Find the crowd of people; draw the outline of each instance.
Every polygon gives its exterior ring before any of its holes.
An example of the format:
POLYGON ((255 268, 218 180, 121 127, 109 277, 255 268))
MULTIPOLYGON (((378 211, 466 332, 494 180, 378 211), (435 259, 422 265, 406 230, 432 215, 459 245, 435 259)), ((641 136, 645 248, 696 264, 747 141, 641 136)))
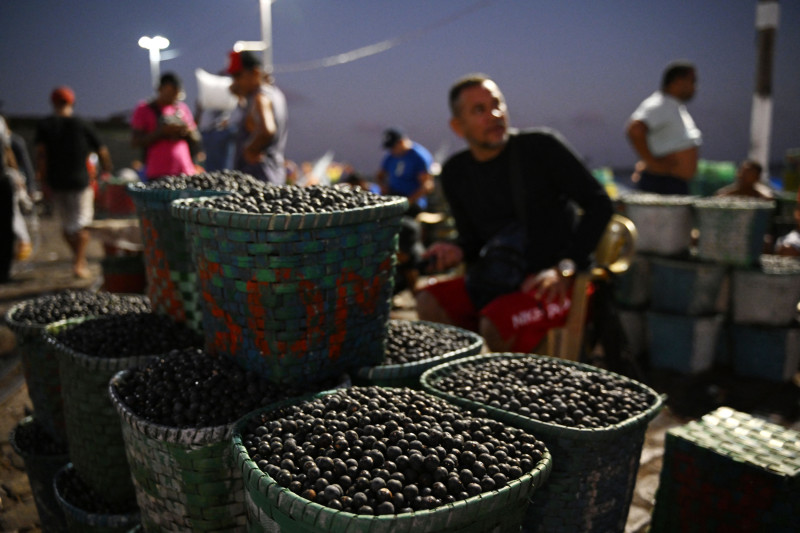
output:
MULTIPOLYGON (((481 333, 492 351, 531 351, 539 345, 548 329, 563 324, 570 309, 571 288, 576 271, 586 268, 613 212, 611 198, 560 132, 545 128, 512 129, 505 97, 494 80, 480 73, 460 78, 449 90, 450 129, 466 143, 466 149, 449 157, 438 174, 431 152, 398 127, 384 130, 381 145, 385 152, 373 181, 350 171, 340 181, 384 194, 405 196, 410 201, 400 235, 397 287, 415 290, 419 319, 461 326, 481 333), (437 178, 455 223, 457 238, 423 247, 418 218, 426 209, 437 178), (464 275, 416 286, 419 274, 442 272, 464 264, 464 275)), ((230 91, 240 104, 233 110, 199 109, 198 123, 184 100, 181 79, 173 73, 162 74, 154 98, 138 103, 131 118, 131 145, 141 150, 142 179, 153 180, 169 175, 233 167, 270 184, 321 183, 311 168, 298 167, 285 159, 289 125, 286 98, 258 57, 250 51, 231 52, 225 73, 231 77, 230 91)), ((76 277, 88 277, 86 258, 87 225, 92 219, 92 192, 85 162, 90 153, 97 154, 103 173, 113 171, 110 153, 91 125, 74 114, 75 93, 61 86, 50 95, 54 113, 40 122, 35 137, 35 172, 22 154, 14 157, 12 133, 0 122, 3 174, 0 191, 4 214, 0 255, 0 281, 8 281, 10 264, 18 251, 14 241, 26 239, 14 226, 17 190, 48 190, 63 227, 63 235, 74 253, 73 270, 76 277), (6 169, 22 169, 27 175, 13 181, 6 169)), ((624 131, 637 159, 632 180, 641 191, 659 194, 689 194, 689 184, 697 171, 702 134, 686 108, 696 91, 697 69, 691 62, 671 62, 663 72, 660 87, 635 109, 624 131)), ((716 194, 774 199, 776 193, 763 182, 763 168, 757 161, 743 160, 734 182, 716 194)), ((800 232, 795 231, 777 241, 776 253, 800 256, 800 232)), ((800 229, 800 207, 794 212, 800 229)))

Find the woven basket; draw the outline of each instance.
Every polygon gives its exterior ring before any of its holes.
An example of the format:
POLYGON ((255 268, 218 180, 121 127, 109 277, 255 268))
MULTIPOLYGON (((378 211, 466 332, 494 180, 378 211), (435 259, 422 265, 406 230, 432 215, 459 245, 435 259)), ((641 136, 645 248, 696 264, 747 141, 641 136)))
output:
POLYGON ((16 453, 23 458, 26 472, 30 485, 42 530, 46 531, 59 532, 66 530, 66 521, 62 510, 55 496, 53 482, 56 472, 69 462, 68 453, 44 454, 23 447, 17 437, 34 425, 38 425, 38 421, 31 415, 21 420, 12 431, 9 438, 9 442, 16 453))
POLYGON ((649 311, 646 313, 647 323, 647 339, 651 365, 655 368, 666 369, 688 374, 700 373, 711 368, 717 358, 721 358, 719 341, 725 318, 722 314, 698 317, 649 311))
POLYGON ((37 422, 58 442, 67 443, 59 368, 56 354, 44 339, 44 335, 46 326, 37 324, 25 324, 12 319, 17 311, 31 302, 25 301, 12 306, 7 312, 4 318, 7 325, 15 334, 26 384, 37 422))
POLYGON ((110 381, 109 394, 121 421, 126 454, 136 492, 136 499, 141 512, 141 521, 145 531, 246 531, 246 518, 244 504, 244 491, 239 471, 235 467, 230 443, 234 424, 213 427, 182 429, 151 423, 138 416, 127 407, 117 393, 117 386, 129 378, 130 370, 125 370, 116 374, 110 381))
POLYGON ((539 358, 587 371, 605 373, 609 372, 588 365, 543 356, 524 354, 497 353, 474 356, 437 366, 425 372, 421 377, 422 389, 454 403, 471 409, 484 408, 490 417, 526 430, 543 440, 553 457, 553 471, 546 485, 534 495, 523 524, 523 531, 538 532, 623 532, 631 502, 647 425, 658 414, 664 400, 648 387, 618 375, 648 391, 657 399, 645 411, 623 422, 602 429, 578 429, 542 422, 514 413, 462 398, 435 388, 438 380, 462 365, 483 362, 496 358, 539 358))
POLYGON ((251 459, 242 441, 242 434, 251 418, 308 398, 300 398, 274 404, 244 417, 236 423, 233 439, 233 448, 236 461, 244 480, 249 533, 271 532, 290 533, 331 533, 335 532, 362 533, 500 533, 519 531, 529 499, 546 481, 550 473, 552 462, 550 452, 545 450, 542 459, 533 470, 499 489, 430 510, 395 515, 367 516, 334 510, 305 499, 280 486, 268 475, 259 469, 251 459))
POLYGON ((635 224, 638 234, 636 246, 638 252, 651 253, 664 256, 678 256, 688 253, 691 243, 691 233, 693 226, 693 216, 692 205, 695 198, 687 196, 637 193, 624 195, 620 198, 620 202, 624 207, 624 214, 635 224))
POLYGON ((721 407, 699 419, 666 432, 664 456, 651 524, 651 533, 699 531, 752 531, 776 533, 796 532, 800 517, 800 433, 726 407, 721 407))
POLYGON ((731 325, 731 345, 733 369, 736 375, 747 378, 757 378, 780 382, 788 382, 792 380, 798 370, 800 362, 800 330, 796 327, 775 327, 740 325, 731 325))
POLYGON ((768 230, 776 202, 763 200, 727 197, 696 200, 694 205, 700 234, 698 244, 698 258, 705 260, 741 266, 749 266, 756 263, 764 247, 764 237, 768 230))
POLYGON ((419 378, 424 371, 440 364, 461 358, 479 354, 483 350, 484 342, 482 337, 473 332, 452 326, 422 321, 423 323, 440 331, 455 330, 471 339, 468 345, 458 349, 443 353, 431 353, 428 358, 405 364, 384 364, 359 368, 355 374, 357 378, 369 384, 382 386, 397 387, 405 386, 419 388, 419 378))
POLYGON ((89 318, 79 318, 60 321, 47 326, 45 338, 58 357, 62 388, 67 440, 70 458, 77 472, 90 488, 102 495, 112 504, 123 504, 135 501, 135 493, 128 464, 118 415, 108 395, 108 383, 117 372, 147 363, 156 355, 148 355, 120 358, 90 356, 76 351, 59 342, 55 337, 60 332, 89 318))
POLYGON ((89 512, 78 507, 65 499, 62 488, 64 476, 73 468, 72 463, 68 463, 56 473, 53 483, 56 497, 66 518, 68 531, 72 533, 124 533, 135 527, 139 522, 139 511, 126 514, 102 514, 89 512))
POLYGON ((336 376, 351 369, 380 362, 383 357, 387 322, 389 317, 400 220, 407 207, 407 200, 399 197, 382 205, 329 213, 284 215, 263 215, 236 213, 204 208, 191 200, 178 200, 173 203, 173 216, 184 221, 194 250, 203 302, 203 327, 208 352, 232 356, 243 366, 274 382, 295 384, 311 379, 318 380, 336 376))
POLYGON ((650 293, 651 300, 650 307, 653 311, 689 315, 705 315, 721 311, 718 307, 728 268, 724 264, 654 258, 651 262, 650 293))
POLYGON ((733 323, 775 326, 787 326, 795 322, 799 316, 798 307, 800 303, 800 262, 790 258, 781 258, 789 261, 777 261, 777 257, 762 256, 760 270, 750 270, 738 269, 733 271, 732 317, 733 323))
POLYGON ((145 269, 147 281, 147 293, 154 311, 168 314, 177 321, 184 322, 199 331, 202 325, 202 309, 198 294, 196 272, 189 241, 185 234, 184 224, 170 216, 170 203, 175 199, 228 194, 222 191, 216 191, 189 189, 180 190, 160 189, 147 189, 128 185, 128 192, 135 203, 143 238, 145 269))
POLYGON ((649 303, 650 295, 651 258, 641 254, 635 254, 627 270, 623 273, 615 275, 613 283, 614 299, 619 305, 629 309, 638 309, 646 307, 649 303))

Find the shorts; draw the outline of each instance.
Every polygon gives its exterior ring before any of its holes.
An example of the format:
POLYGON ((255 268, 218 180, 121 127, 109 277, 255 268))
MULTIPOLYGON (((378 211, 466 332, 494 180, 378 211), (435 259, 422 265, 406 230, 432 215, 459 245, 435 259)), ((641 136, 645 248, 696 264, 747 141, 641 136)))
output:
POLYGON ((668 195, 688 195, 690 190, 688 181, 682 179, 674 176, 663 174, 657 174, 645 171, 640 174, 639 189, 643 192, 647 192, 668 195))
POLYGON ((421 289, 430 293, 453 321, 455 326, 477 332, 480 318, 485 317, 490 320, 504 339, 516 338, 511 350, 525 354, 536 348, 545 337, 549 329, 561 327, 565 324, 571 305, 569 296, 563 304, 555 303, 548 304, 534 297, 531 293, 515 292, 503 295, 493 300, 482 309, 477 310, 472 303, 466 290, 464 278, 459 277, 435 283, 421 289))
POLYGON ((55 210, 62 222, 63 231, 67 234, 75 234, 93 222, 94 214, 94 192, 91 186, 79 191, 52 191, 52 200, 55 210))

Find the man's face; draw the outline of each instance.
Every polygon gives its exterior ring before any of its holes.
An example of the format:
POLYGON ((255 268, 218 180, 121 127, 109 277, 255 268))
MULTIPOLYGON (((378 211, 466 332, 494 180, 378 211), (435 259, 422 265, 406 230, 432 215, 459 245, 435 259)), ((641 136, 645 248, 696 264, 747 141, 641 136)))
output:
POLYGON ((246 96, 253 92, 260 84, 260 71, 254 70, 241 69, 238 73, 232 75, 232 82, 230 90, 234 95, 242 97, 246 96))
POLYGON ((738 171, 738 175, 737 177, 740 183, 741 184, 748 187, 752 187, 759 181, 760 177, 758 169, 752 165, 747 163, 740 164, 738 171))
POLYGON ((456 115, 451 119, 450 125, 455 133, 466 140, 470 147, 478 150, 491 152, 500 150, 504 145, 507 139, 508 120, 506 104, 503 96, 496 84, 489 79, 480 84, 465 88, 460 94, 455 106, 456 115))
POLYGON ((687 102, 691 100, 696 92, 697 78, 696 72, 693 71, 685 76, 677 79, 676 81, 678 88, 678 93, 677 95, 680 100, 687 102))

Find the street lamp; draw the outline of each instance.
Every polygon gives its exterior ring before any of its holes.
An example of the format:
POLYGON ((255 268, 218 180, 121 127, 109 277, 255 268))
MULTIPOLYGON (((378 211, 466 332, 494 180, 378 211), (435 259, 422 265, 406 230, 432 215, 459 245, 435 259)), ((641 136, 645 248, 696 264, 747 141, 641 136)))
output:
POLYGON ((169 40, 164 37, 160 36, 151 37, 143 36, 138 41, 139 46, 145 49, 149 50, 149 57, 152 81, 154 88, 157 88, 160 74, 159 69, 159 65, 161 56, 160 51, 167 48, 170 45, 169 40))

